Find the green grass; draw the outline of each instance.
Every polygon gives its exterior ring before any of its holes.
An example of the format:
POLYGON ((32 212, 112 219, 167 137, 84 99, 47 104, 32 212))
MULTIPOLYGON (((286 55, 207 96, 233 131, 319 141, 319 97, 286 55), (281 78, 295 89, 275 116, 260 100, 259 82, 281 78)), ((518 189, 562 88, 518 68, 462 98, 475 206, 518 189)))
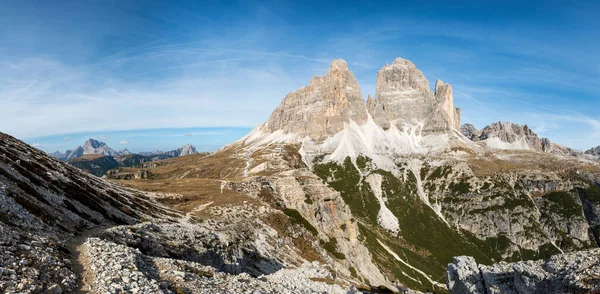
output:
POLYGON ((326 242, 320 239, 320 243, 323 248, 333 256, 338 259, 344 259, 346 258, 344 254, 340 252, 337 251, 337 239, 333 237, 331 237, 329 241, 326 242))
POLYGON ((351 266, 350 265, 349 270, 350 272, 352 277, 357 278, 358 278, 358 274, 355 268, 351 266))
POLYGON ((314 202, 307 194, 306 197, 304 201, 305 203, 310 205, 314 203, 314 202))
POLYGON ((452 183, 449 185, 449 189, 455 194, 466 194, 470 192, 471 188, 470 184, 469 183, 465 181, 462 181, 458 183, 452 183))
MULTIPOLYGON (((473 256, 480 262, 490 263, 491 260, 458 232, 449 227, 437 216, 433 210, 422 202, 416 192, 417 179, 412 172, 408 172, 406 181, 401 180, 389 172, 381 170, 373 170, 369 172, 380 174, 382 178, 382 191, 387 199, 387 206, 399 220, 401 232, 398 237, 392 235, 380 228, 377 222, 377 216, 380 206, 367 182, 361 177, 359 172, 348 157, 342 164, 330 163, 314 166, 315 173, 341 194, 343 198, 359 221, 359 239, 368 247, 374 258, 375 262, 401 282, 409 287, 423 291, 429 290, 438 292, 443 290, 432 287, 422 275, 394 259, 376 240, 383 242, 397 254, 412 265, 417 267, 439 282, 444 283, 446 265, 451 262, 454 256, 467 254, 473 256), (410 279, 406 275, 420 279, 421 284, 410 279)), ((447 168, 439 168, 433 174, 441 176, 452 171, 447 168)))
POLYGON ((318 235, 318 231, 315 227, 311 225, 309 221, 304 218, 297 210, 291 209, 286 209, 283 209, 283 212, 289 217, 292 224, 297 224, 302 226, 314 235, 316 236, 318 235))
POLYGON ((582 207, 575 199, 572 195, 566 192, 562 191, 552 192, 543 197, 555 205, 551 205, 551 212, 559 214, 566 218, 578 215, 582 215, 583 212, 582 207))
POLYGON ((579 191, 583 198, 594 204, 600 204, 600 187, 596 186, 592 186, 586 189, 580 189, 579 191))

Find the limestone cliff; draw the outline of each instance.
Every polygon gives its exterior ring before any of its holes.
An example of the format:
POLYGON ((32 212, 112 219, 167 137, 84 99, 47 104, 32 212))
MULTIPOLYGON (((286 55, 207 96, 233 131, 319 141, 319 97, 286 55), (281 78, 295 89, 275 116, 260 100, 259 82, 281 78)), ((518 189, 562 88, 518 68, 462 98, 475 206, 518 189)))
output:
POLYGON ((302 137, 307 136, 314 140, 319 141, 340 132, 350 120, 363 125, 367 119, 367 114, 362 94, 357 81, 344 60, 339 59, 332 62, 330 69, 325 76, 314 76, 309 85, 287 95, 280 104, 273 112, 268 122, 268 130, 272 132, 279 130, 294 133, 302 137))
POLYGON ((454 104, 451 86, 440 81, 436 82, 435 93, 430 90, 428 81, 412 62, 398 57, 393 63, 385 66, 378 72, 376 86, 376 98, 369 103, 369 112, 377 124, 385 130, 393 126, 400 130, 407 128, 416 128, 428 132, 442 132, 452 128, 458 129, 460 125, 460 118, 454 104))

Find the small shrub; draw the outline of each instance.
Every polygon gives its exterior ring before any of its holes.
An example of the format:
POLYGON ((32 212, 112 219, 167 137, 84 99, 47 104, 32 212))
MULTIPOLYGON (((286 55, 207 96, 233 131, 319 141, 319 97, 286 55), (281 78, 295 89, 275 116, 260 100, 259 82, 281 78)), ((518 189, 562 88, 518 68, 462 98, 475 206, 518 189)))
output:
POLYGON ((327 242, 320 240, 320 242, 321 246, 328 252, 336 258, 339 259, 345 259, 345 254, 342 253, 337 251, 337 239, 333 237, 327 242))
POLYGON ((349 271, 350 271, 352 277, 357 278, 358 278, 358 275, 356 269, 353 267, 349 267, 349 271))
POLYGON ((291 209, 287 209, 287 208, 282 211, 290 218, 292 224, 298 224, 302 226, 314 235, 318 235, 318 231, 315 227, 311 225, 309 221, 304 218, 297 210, 291 209))

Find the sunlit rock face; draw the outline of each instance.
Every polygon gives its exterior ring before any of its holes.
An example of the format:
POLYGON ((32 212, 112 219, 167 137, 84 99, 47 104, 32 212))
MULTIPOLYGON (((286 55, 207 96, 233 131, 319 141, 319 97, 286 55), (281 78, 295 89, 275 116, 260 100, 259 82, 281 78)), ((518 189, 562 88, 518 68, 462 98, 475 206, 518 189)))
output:
POLYGON ((363 125, 367 119, 367 113, 362 94, 357 81, 352 72, 348 70, 345 60, 338 59, 333 61, 329 70, 325 76, 314 76, 309 85, 287 95, 271 116, 268 122, 268 129, 272 132, 279 130, 294 133, 302 137, 307 136, 314 140, 319 141, 341 131, 350 120, 363 125))
POLYGON ((411 62, 405 59, 397 58, 392 64, 386 65, 378 72, 376 86, 376 98, 367 102, 369 112, 377 124, 384 129, 388 129, 393 126, 401 130, 407 128, 416 127, 428 132, 435 132, 444 131, 450 128, 458 129, 460 125, 460 119, 458 111, 454 106, 451 86, 440 81, 436 82, 435 92, 431 91, 427 80, 421 71, 411 62))

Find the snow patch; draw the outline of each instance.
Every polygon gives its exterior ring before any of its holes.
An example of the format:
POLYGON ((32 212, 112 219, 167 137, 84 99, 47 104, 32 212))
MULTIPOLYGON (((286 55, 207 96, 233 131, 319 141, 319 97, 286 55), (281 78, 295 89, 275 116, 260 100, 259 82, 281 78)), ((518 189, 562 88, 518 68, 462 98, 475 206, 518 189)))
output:
POLYGON ((377 219, 380 226, 396 235, 400 230, 399 222, 397 218, 387 207, 384 199, 383 198, 381 186, 382 184, 382 176, 379 174, 370 174, 366 179, 367 183, 369 183, 370 187, 380 204, 380 208, 377 219))

